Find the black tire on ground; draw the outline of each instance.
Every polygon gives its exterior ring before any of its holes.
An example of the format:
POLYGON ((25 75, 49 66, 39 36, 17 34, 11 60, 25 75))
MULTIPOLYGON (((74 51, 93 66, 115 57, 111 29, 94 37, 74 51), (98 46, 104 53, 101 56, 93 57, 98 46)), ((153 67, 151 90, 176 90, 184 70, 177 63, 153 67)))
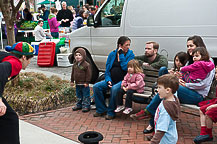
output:
POLYGON ((98 144, 99 142, 99 141, 103 140, 103 135, 101 133, 93 131, 88 131, 86 132, 85 132, 79 135, 78 140, 83 143, 86 144, 98 144))

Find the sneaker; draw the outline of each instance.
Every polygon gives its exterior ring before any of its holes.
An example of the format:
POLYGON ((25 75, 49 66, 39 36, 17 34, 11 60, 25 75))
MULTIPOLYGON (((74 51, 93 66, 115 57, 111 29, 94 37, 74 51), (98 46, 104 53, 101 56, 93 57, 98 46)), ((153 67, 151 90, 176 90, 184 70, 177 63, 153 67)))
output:
POLYGON ((212 138, 208 135, 201 135, 197 136, 194 140, 194 143, 197 144, 199 144, 203 142, 209 141, 213 141, 213 136, 212 138))
POLYGON ((123 112, 124 114, 128 114, 134 110, 131 108, 126 108, 123 112))
POLYGON ((146 119, 151 117, 151 114, 148 114, 144 111, 146 110, 141 110, 141 111, 135 114, 131 114, 130 117, 136 120, 137 118, 137 120, 146 119))
POLYGON ((116 113, 121 111, 126 107, 122 106, 118 106, 115 111, 116 113))
POLYGON ((95 105, 90 105, 90 109, 92 110, 96 110, 96 105, 94 104, 95 105))
POLYGON ((82 108, 77 106, 73 106, 75 107, 72 107, 73 112, 74 111, 81 110, 82 108))

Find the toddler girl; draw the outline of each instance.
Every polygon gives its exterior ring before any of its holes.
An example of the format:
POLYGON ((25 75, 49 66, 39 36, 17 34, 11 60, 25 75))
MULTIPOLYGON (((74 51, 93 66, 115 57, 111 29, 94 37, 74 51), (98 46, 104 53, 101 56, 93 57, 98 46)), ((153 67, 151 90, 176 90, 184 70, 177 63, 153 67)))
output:
POLYGON ((137 60, 132 59, 134 60, 129 61, 128 66, 128 72, 124 78, 123 82, 122 80, 121 89, 117 97, 117 105, 118 105, 115 111, 115 112, 119 112, 124 109, 126 109, 122 112, 125 114, 128 114, 133 111, 132 106, 132 101, 133 93, 138 92, 138 93, 142 93, 144 90, 145 83, 144 80, 144 76, 143 71, 140 66, 137 60), (127 94, 125 104, 125 106, 123 106, 123 96, 125 93, 127 94))
POLYGON ((182 69, 181 67, 182 79, 183 80, 187 83, 197 83, 201 81, 206 78, 207 75, 210 71, 214 69, 214 63, 209 60, 209 54, 205 48, 201 47, 197 47, 197 48, 193 50, 192 55, 193 55, 193 59, 194 63, 190 65, 186 66, 185 65, 182 69))

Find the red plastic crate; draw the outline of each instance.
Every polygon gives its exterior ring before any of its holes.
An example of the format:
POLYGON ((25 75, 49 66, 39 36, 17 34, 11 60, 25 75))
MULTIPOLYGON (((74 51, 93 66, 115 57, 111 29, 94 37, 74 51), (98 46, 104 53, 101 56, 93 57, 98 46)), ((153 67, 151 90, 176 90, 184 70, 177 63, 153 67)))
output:
POLYGON ((40 43, 39 46, 38 57, 37 62, 38 66, 44 67, 48 66, 47 67, 53 66, 54 63, 55 51, 56 44, 53 42, 43 42, 45 43, 40 43))

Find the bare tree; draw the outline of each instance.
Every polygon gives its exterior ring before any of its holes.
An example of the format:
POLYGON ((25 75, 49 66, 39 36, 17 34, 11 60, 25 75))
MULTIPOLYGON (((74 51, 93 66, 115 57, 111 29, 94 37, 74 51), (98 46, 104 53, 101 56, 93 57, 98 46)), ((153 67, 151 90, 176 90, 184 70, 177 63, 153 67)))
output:
POLYGON ((23 0, 20 0, 16 6, 14 4, 14 0, 0 0, 0 7, 2 11, 4 18, 6 26, 7 34, 7 36, 8 44, 12 46, 16 41, 15 41, 14 24, 16 20, 16 15, 23 2, 23 0))
POLYGON ((26 8, 28 8, 30 11, 30 7, 29 0, 25 0, 25 4, 26 8))

